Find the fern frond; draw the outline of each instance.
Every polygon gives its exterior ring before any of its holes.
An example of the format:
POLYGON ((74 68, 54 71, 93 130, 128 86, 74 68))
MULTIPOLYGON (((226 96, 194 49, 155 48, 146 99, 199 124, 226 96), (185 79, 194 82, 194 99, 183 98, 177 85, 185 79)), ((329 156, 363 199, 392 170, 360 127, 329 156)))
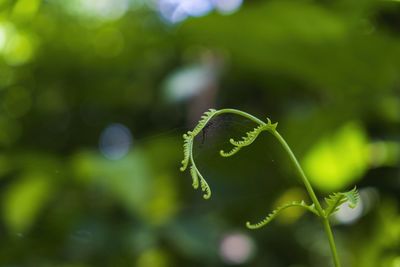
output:
POLYGON ((192 185, 194 189, 198 189, 200 184, 200 186, 202 191, 204 192, 203 197, 205 199, 209 199, 211 196, 211 190, 208 184, 202 175, 199 171, 194 163, 192 161, 192 165, 190 167, 190 172, 192 179, 192 185))
POLYGON ((203 197, 205 199, 209 199, 211 196, 211 190, 207 182, 206 181, 198 171, 198 175, 200 176, 200 183, 202 191, 204 192, 203 197))
POLYGON ((224 150, 220 150, 220 155, 223 157, 229 157, 235 154, 240 151, 241 147, 236 146, 232 148, 229 152, 225 152, 224 150))
POLYGON ((186 134, 183 135, 184 141, 183 147, 184 153, 184 159, 181 161, 182 165, 180 169, 181 171, 185 171, 189 163, 190 156, 192 152, 191 150, 193 139, 190 135, 186 134))
POLYGON ((197 169, 192 165, 190 168, 190 173, 193 181, 192 185, 194 189, 197 189, 199 186, 199 181, 197 171, 197 169))
POLYGON ((201 132, 201 130, 205 127, 208 122, 217 111, 214 109, 210 109, 202 115, 201 119, 196 126, 193 131, 189 131, 185 134, 183 135, 184 141, 183 150, 184 148, 184 158, 181 163, 182 163, 182 165, 180 169, 181 171, 185 171, 186 170, 189 163, 191 154, 192 154, 192 150, 193 140, 196 135, 201 132))
POLYGON ((355 208, 357 205, 359 201, 360 197, 359 193, 356 187, 355 186, 352 190, 343 193, 346 197, 348 202, 349 202, 348 206, 351 208, 355 208))
POLYGON ((201 119, 196 126, 192 131, 188 131, 187 133, 183 135, 184 141, 183 147, 184 153, 184 158, 181 163, 183 164, 180 168, 181 171, 185 171, 190 163, 191 163, 190 169, 190 173, 193 181, 192 185, 194 189, 198 189, 199 185, 204 193, 203 198, 207 199, 211 197, 211 190, 208 184, 199 171, 196 166, 193 160, 193 140, 203 129, 216 113, 218 111, 214 109, 210 109, 202 115, 201 119))
POLYGON ((293 207, 302 207, 315 214, 318 215, 318 212, 314 209, 314 204, 310 205, 308 205, 303 201, 294 201, 283 205, 277 208, 269 214, 261 221, 255 224, 253 224, 249 222, 246 223, 246 227, 250 229, 257 229, 262 227, 268 224, 269 223, 279 215, 279 213, 288 208, 293 207))
POLYGON ((347 192, 342 192, 334 193, 330 195, 326 198, 325 199, 327 206, 325 210, 325 214, 327 217, 339 210, 340 205, 341 205, 347 201, 348 202, 349 202, 348 206, 351 208, 355 208, 359 200, 359 194, 356 188, 356 187, 351 190, 347 192))
POLYGON ((203 197, 206 199, 210 198, 211 194, 211 190, 208 184, 199 171, 196 166, 193 159, 193 147, 194 139, 206 126, 209 121, 215 116, 225 113, 236 113, 252 120, 259 124, 259 126, 247 133, 246 137, 243 137, 241 141, 236 141, 232 139, 230 141, 234 146, 232 150, 228 152, 221 150, 220 152, 221 156, 228 157, 237 153, 242 147, 247 146, 254 142, 254 141, 263 130, 274 131, 278 123, 272 124, 270 120, 266 123, 259 120, 244 112, 232 109, 226 109, 220 110, 210 109, 204 113, 198 123, 192 131, 189 131, 183 135, 184 140, 183 149, 184 159, 181 161, 182 165, 179 170, 184 171, 190 166, 190 172, 193 181, 192 185, 197 190, 199 185, 204 193, 203 197))
POLYGON ((335 194, 331 194, 328 198, 325 198, 326 204, 327 202, 327 207, 325 210, 326 217, 327 216, 329 216, 335 212, 339 210, 339 206, 346 202, 346 199, 344 195, 339 193, 333 193, 335 194))
POLYGON ((276 130, 277 124, 278 123, 272 123, 268 118, 266 124, 262 124, 258 126, 252 130, 246 133, 246 136, 242 137, 242 139, 243 140, 237 141, 231 138, 229 142, 234 146, 230 152, 226 152, 222 150, 220 151, 220 155, 224 157, 229 157, 235 154, 243 147, 251 145, 257 138, 261 132, 265 131, 269 131, 272 132, 276 130))
POLYGON ((255 128, 251 131, 247 132, 245 137, 242 137, 242 140, 238 141, 236 141, 233 139, 231 139, 229 140, 232 145, 240 147, 247 146, 253 143, 254 141, 258 136, 261 132, 267 129, 268 125, 259 125, 259 126, 255 128))
POLYGON ((202 115, 200 120, 196 126, 190 134, 191 135, 194 137, 201 132, 208 122, 210 121, 217 111, 218 110, 212 109, 207 110, 209 111, 204 112, 204 114, 202 115))

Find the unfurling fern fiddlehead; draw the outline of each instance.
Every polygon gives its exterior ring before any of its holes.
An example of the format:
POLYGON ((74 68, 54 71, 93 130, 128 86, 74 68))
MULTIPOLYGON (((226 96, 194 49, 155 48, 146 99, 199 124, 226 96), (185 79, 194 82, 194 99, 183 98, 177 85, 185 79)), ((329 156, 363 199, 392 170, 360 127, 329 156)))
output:
POLYGON ((295 166, 298 173, 308 192, 313 204, 308 205, 303 201, 293 201, 279 207, 269 214, 265 219, 258 223, 254 224, 247 222, 246 225, 249 229, 257 229, 266 225, 279 215, 281 211, 291 207, 302 207, 321 218, 328 238, 334 263, 336 267, 340 267, 339 258, 337 254, 336 247, 328 218, 339 209, 339 206, 346 202, 349 202, 349 207, 354 208, 359 200, 359 195, 356 189, 346 192, 335 193, 326 198, 326 208, 323 209, 297 159, 286 142, 276 129, 278 123, 272 123, 269 119, 265 122, 245 112, 234 109, 223 109, 219 110, 211 109, 204 113, 196 127, 192 130, 183 135, 184 141, 184 157, 180 170, 185 171, 190 163, 190 173, 192 177, 192 186, 196 189, 200 186, 203 193, 203 197, 208 200, 211 196, 211 190, 208 184, 198 169, 193 158, 193 145, 194 139, 206 126, 213 118, 219 115, 229 113, 242 116, 258 124, 252 131, 246 133, 242 140, 237 141, 230 139, 233 148, 228 152, 221 150, 220 155, 224 157, 229 157, 239 152, 241 148, 251 145, 255 140, 263 131, 267 131, 273 135, 283 147, 289 156, 295 166))

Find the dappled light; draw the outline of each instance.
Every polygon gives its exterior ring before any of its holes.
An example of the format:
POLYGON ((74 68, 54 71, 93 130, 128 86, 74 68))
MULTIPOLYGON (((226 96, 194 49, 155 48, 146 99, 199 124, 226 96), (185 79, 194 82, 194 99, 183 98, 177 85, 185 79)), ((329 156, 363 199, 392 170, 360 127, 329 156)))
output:
POLYGON ((99 144, 99 148, 102 154, 107 158, 113 160, 117 160, 122 158, 127 155, 132 145, 132 136, 130 130, 125 126, 121 124, 113 123, 105 128, 102 132, 100 137, 99 144))
POLYGON ((254 241, 248 236, 244 234, 240 233, 231 233, 225 235, 221 241, 220 248, 220 256, 225 263, 232 265, 239 265, 248 262, 255 252, 255 248, 254 241))

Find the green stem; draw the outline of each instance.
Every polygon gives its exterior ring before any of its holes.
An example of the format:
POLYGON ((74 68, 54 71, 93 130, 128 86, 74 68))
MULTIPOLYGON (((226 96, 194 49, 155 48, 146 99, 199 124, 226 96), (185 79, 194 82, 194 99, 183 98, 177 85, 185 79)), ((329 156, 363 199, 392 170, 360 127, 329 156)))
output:
POLYGON ((217 116, 221 114, 228 113, 235 114, 246 118, 256 123, 261 125, 265 125, 266 123, 254 116, 246 112, 234 109, 221 109, 217 111, 214 116, 217 116))
POLYGON ((339 267, 341 266, 335 243, 333 235, 329 222, 328 218, 324 217, 326 218, 321 219, 323 220, 324 229, 328 237, 330 247, 332 255, 334 262, 335 267, 339 267))
MULTIPOLYGON (((307 191, 311 199, 314 204, 317 211, 322 220, 326 234, 328 238, 333 259, 335 267, 341 267, 332 231, 329 222, 328 217, 325 213, 309 181, 301 167, 297 159, 289 146, 282 136, 275 130, 270 131, 283 147, 289 156, 293 164, 294 164, 299 175, 306 188, 307 191)), ((266 123, 250 114, 239 110, 233 109, 222 109, 217 111, 215 115, 219 115, 225 113, 231 113, 245 117, 260 125, 266 125, 266 123)))
POLYGON ((310 183, 300 165, 297 159, 287 143, 283 138, 276 130, 271 133, 276 137, 283 147, 288 154, 291 160, 295 166, 297 171, 299 174, 314 204, 317 211, 322 219, 324 227, 325 232, 328 238, 331 251, 335 267, 339 267, 341 266, 336 247, 332 231, 330 226, 329 221, 317 198, 315 193, 310 183))
POLYGON ((316 209, 322 218, 326 215, 322 208, 310 183, 307 178, 298 161, 294 154, 287 143, 280 134, 276 131, 275 131, 271 133, 276 137, 283 147, 284 149, 288 154, 292 162, 295 166, 298 173, 301 179, 304 184, 309 195, 314 204, 316 209))

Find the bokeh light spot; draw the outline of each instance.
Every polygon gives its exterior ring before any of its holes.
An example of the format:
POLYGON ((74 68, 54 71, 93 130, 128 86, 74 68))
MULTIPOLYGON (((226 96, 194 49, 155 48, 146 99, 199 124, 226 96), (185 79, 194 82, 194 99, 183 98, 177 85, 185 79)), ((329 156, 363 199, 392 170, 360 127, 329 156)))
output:
POLYGON ((396 257, 393 261, 392 267, 400 267, 400 256, 396 257))
POLYGON ((238 10, 241 6, 243 2, 243 0, 214 0, 214 4, 216 8, 220 13, 225 14, 229 14, 234 12, 238 10))
POLYGON ((340 223, 345 224, 349 224, 353 223, 359 219, 362 216, 363 212, 363 202, 361 197, 359 201, 359 202, 355 208, 353 209, 349 207, 347 203, 342 204, 339 209, 335 214, 335 219, 340 223))
POLYGON ((158 10, 161 15, 167 22, 172 23, 177 23, 182 21, 189 17, 199 17, 204 16, 208 14, 213 10, 217 10, 221 13, 225 14, 229 14, 234 12, 239 9, 242 4, 242 0, 189 0, 191 1, 183 0, 158 0, 158 10))
POLYGON ((113 160, 118 160, 122 158, 127 155, 131 147, 132 143, 132 136, 130 130, 125 126, 121 124, 116 123, 108 126, 104 129, 100 137, 99 147, 102 154, 107 158, 113 160))
POLYGON ((15 5, 13 9, 13 16, 18 18, 21 19, 27 19, 31 18, 36 14, 39 9, 40 5, 42 1, 40 0, 18 0, 15 5))
POLYGON ((254 254, 255 250, 255 246, 253 240, 247 235, 240 233, 232 233, 225 236, 222 240, 220 244, 220 250, 219 248, 221 258, 225 263, 233 265, 237 265, 242 264, 250 260, 254 254))
POLYGON ((1 24, 0 27, 0 54, 1 52, 4 48, 6 43, 6 30, 1 24))
POLYGON ((14 25, 9 22, 4 22, 0 21, 0 54, 4 53, 7 47, 7 44, 10 40, 15 33, 16 35, 16 31, 14 25))
POLYGON ((117 19, 121 17, 125 14, 129 7, 129 0, 82 0, 80 2, 83 9, 87 14, 99 17, 105 19, 117 19))
POLYGON ((188 16, 188 14, 184 11, 180 5, 180 1, 178 0, 160 0, 158 4, 158 9, 162 17, 169 22, 174 23, 176 23, 185 20, 188 16))
POLYGON ((12 66, 16 66, 21 65, 27 62, 32 58, 34 50, 32 40, 27 35, 21 34, 17 34, 12 35, 9 41, 7 42, 4 53, 4 58, 7 63, 12 66))
POLYGON ((209 13, 213 8, 213 6, 211 2, 207 0, 193 0, 189 1, 181 1, 181 5, 182 7, 189 16, 198 17, 203 16, 209 13))
POLYGON ((32 173, 20 180, 11 187, 7 193, 3 205, 3 209, 5 222, 11 231, 16 232, 24 232, 29 228, 36 218, 40 210, 45 204, 50 195, 51 191, 50 183, 48 181, 48 177, 41 174, 32 173))
POLYGON ((368 156, 369 146, 365 131, 359 124, 350 122, 346 124, 330 136, 322 139, 308 152, 303 161, 305 170, 313 184, 320 189, 328 192, 342 189, 361 177, 368 167, 369 155, 368 156))
POLYGON ((168 259, 167 254, 160 250, 156 249, 151 249, 146 251, 140 255, 137 261, 137 265, 135 266, 142 267, 165 267, 170 266, 168 263, 168 259))
POLYGON ((185 100, 199 94, 210 86, 214 82, 215 78, 213 74, 205 66, 199 65, 194 65, 176 71, 171 74, 167 79, 165 83, 165 92, 167 100, 172 102, 185 100))
POLYGON ((67 1, 58 1, 59 5, 66 10, 72 14, 80 16, 84 18, 94 19, 96 21, 109 21, 116 20, 122 17, 129 9, 131 0, 71 0, 67 1))

